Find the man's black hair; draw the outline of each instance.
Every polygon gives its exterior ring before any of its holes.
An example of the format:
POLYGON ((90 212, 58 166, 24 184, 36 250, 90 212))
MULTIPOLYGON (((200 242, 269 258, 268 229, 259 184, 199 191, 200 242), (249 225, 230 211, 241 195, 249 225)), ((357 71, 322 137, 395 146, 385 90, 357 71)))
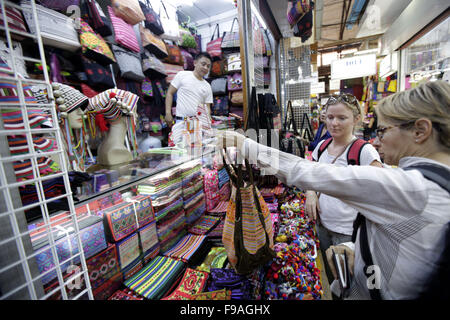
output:
POLYGON ((200 58, 204 57, 208 59, 212 62, 212 59, 210 55, 206 52, 202 52, 198 54, 195 57, 195 61, 199 60, 200 58))

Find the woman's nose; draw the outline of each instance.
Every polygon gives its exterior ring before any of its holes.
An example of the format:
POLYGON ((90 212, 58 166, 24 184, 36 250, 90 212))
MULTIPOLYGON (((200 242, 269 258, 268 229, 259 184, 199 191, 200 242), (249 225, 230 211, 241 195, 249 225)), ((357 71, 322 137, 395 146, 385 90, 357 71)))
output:
POLYGON ((380 140, 378 136, 376 136, 372 143, 374 147, 378 148, 382 145, 381 144, 380 140))

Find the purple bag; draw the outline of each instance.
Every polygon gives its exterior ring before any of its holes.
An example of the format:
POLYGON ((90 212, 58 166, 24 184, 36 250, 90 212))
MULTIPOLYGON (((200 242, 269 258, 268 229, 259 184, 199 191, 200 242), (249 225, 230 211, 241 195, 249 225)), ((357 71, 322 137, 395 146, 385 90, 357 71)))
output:
POLYGON ((192 55, 186 50, 182 48, 180 48, 182 56, 183 56, 184 60, 184 69, 187 70, 194 70, 194 59, 192 55))
POLYGON ((74 5, 78 7, 79 7, 80 3, 80 0, 40 0, 39 2, 45 7, 55 10, 60 11, 65 13, 66 10, 69 6, 74 5))
POLYGON ((233 91, 237 91, 242 90, 242 75, 239 73, 235 73, 232 75, 228 75, 227 83, 228 91, 232 92, 233 91))
POLYGON ((269 56, 263 56, 263 68, 269 68, 269 64, 270 60, 269 56))

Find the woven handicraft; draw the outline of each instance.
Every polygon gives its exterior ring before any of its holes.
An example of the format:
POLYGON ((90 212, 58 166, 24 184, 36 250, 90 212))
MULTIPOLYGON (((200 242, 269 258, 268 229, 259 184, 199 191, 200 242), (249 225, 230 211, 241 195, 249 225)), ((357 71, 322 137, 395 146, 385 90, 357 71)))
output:
POLYGON ((207 170, 204 175, 204 189, 206 200, 206 207, 207 211, 209 211, 215 208, 218 203, 219 196, 218 177, 218 171, 214 169, 212 170, 207 170))
POLYGON ((211 239, 212 238, 222 238, 223 230, 225 221, 223 220, 221 220, 221 221, 214 229, 209 232, 207 236, 211 239))
POLYGON ((154 258, 159 254, 160 250, 160 248, 159 243, 153 247, 143 254, 143 259, 144 265, 146 265, 154 258))
POLYGON ((138 295, 130 290, 118 290, 107 300, 143 300, 143 298, 138 295))
POLYGON ((199 250, 205 240, 206 240, 206 236, 200 235, 194 235, 188 234, 175 245, 175 247, 168 251, 163 255, 170 257, 181 260, 185 262, 189 261, 196 252, 198 250, 199 250))
POLYGON ((87 267, 88 269, 90 282, 93 289, 100 287, 101 285, 117 273, 119 273, 118 260, 116 252, 116 248, 114 245, 110 245, 107 249, 103 251, 91 258, 86 261, 87 267))
POLYGON ((223 290, 219 290, 207 292, 198 293, 191 296, 191 300, 231 300, 231 292, 230 290, 222 289, 223 290))
POLYGON ((79 19, 80 27, 79 31, 80 35, 80 43, 82 47, 82 53, 88 57, 95 60, 103 65, 107 65, 116 62, 114 55, 110 48, 103 38, 94 31, 82 18, 79 19))
POLYGON ((140 195, 137 196, 132 198, 132 202, 136 202, 135 207, 138 227, 142 227, 153 221, 155 219, 150 196, 140 195))
POLYGON ((123 280, 125 281, 130 278, 143 268, 144 265, 142 260, 136 260, 136 261, 129 265, 129 266, 122 270, 123 280))
POLYGON ((224 265, 220 263, 223 258, 223 262, 225 261, 227 257, 226 252, 224 247, 213 247, 208 254, 204 261, 196 269, 201 271, 210 272, 210 268, 221 268, 224 265))
POLYGON ((206 234, 220 222, 220 217, 205 215, 204 214, 201 218, 196 221, 195 225, 191 227, 188 231, 189 233, 199 235, 204 235, 206 234))
POLYGON ((117 243, 116 244, 117 252, 119 259, 119 264, 121 269, 125 268, 137 259, 140 255, 139 241, 139 237, 137 233, 132 234, 132 235, 117 243))
POLYGON ((196 294, 202 292, 206 285, 207 284, 208 274, 207 272, 200 271, 189 268, 187 268, 182 279, 180 283, 173 293, 166 297, 161 300, 191 300, 191 295, 196 294))
POLYGON ((106 300, 113 295, 115 291, 116 291, 121 287, 122 283, 122 275, 121 273, 117 273, 117 274, 108 280, 101 286, 93 290, 94 299, 97 300, 106 300))
POLYGON ((146 252, 158 244, 158 238, 156 226, 156 222, 153 222, 138 230, 141 246, 143 252, 146 252))
POLYGON ((229 204, 229 198, 228 196, 228 200, 224 200, 220 201, 216 207, 212 210, 209 211, 210 214, 215 213, 223 213, 227 212, 227 211, 229 204))
POLYGON ((148 299, 161 299, 173 285, 175 281, 183 271, 185 266, 183 262, 167 257, 157 256, 144 268, 132 277, 124 282, 125 286, 142 296, 148 299))
POLYGON ((137 228, 136 218, 133 207, 133 203, 121 203, 121 204, 114 206, 104 210, 103 214, 106 221, 107 230, 107 234, 111 242, 118 241, 122 239, 128 235, 134 232, 137 228))

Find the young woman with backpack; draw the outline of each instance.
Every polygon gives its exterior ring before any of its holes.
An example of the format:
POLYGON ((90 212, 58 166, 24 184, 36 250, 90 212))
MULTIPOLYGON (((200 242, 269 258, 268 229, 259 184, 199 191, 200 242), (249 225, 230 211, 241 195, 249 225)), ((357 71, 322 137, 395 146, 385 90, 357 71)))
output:
POLYGON ((355 229, 354 249, 335 245, 335 252, 344 251, 351 257, 348 261, 354 261, 348 299, 411 299, 424 298, 448 299, 450 289, 449 270, 450 178, 450 84, 440 80, 422 84, 416 88, 394 94, 381 100, 375 109, 378 117, 377 135, 386 163, 398 168, 380 168, 372 166, 349 166, 345 167, 309 161, 259 144, 239 133, 228 131, 219 136, 218 147, 237 146, 240 153, 263 170, 268 170, 288 185, 323 193, 339 199, 358 210, 360 219, 355 229))

